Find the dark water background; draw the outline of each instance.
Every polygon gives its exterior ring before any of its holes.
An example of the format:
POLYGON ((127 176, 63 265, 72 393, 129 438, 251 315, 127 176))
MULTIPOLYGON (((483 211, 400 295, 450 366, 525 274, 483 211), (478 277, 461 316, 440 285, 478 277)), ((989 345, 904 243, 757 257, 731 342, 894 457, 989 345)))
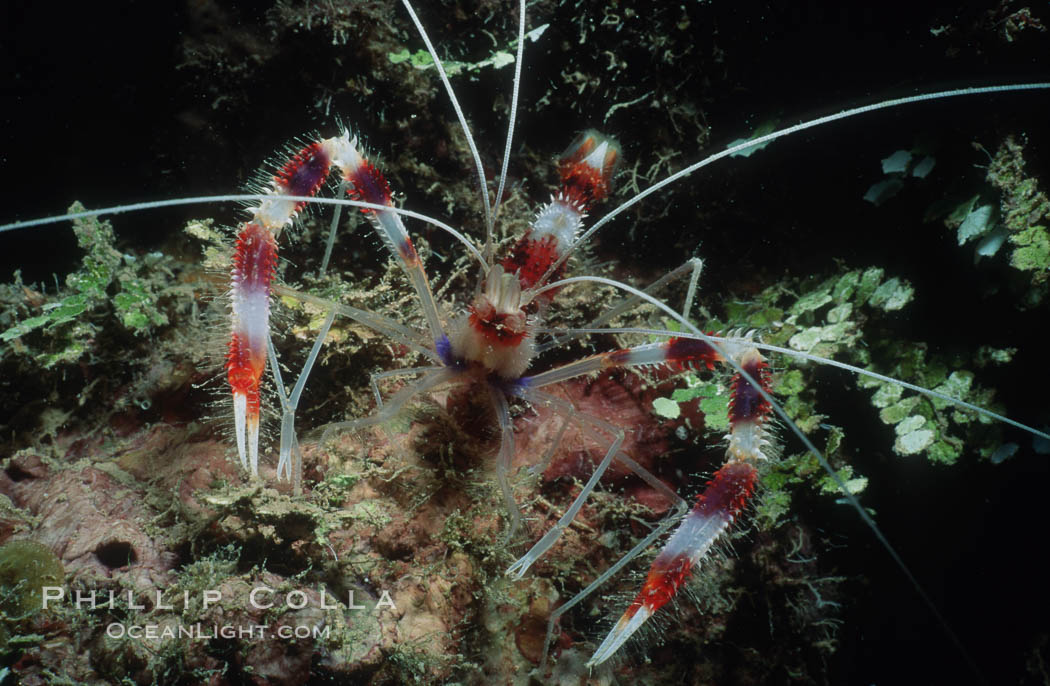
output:
MULTIPOLYGON (((392 82, 393 66, 374 73, 377 31, 346 33, 336 46, 327 26, 297 30, 259 8, 235 3, 130 2, 106 6, 4 5, 0 46, 4 68, 0 140, 4 170, 2 222, 60 213, 75 199, 91 207, 133 201, 235 191, 261 161, 289 138, 318 128, 329 134, 336 116, 365 131, 379 155, 453 168, 445 144, 427 135, 452 116, 441 92, 392 82)), ((1027 28, 1006 41, 1007 19, 1018 3, 882 4, 860 7, 830 1, 782 4, 696 3, 654 10, 651 3, 541 3, 530 9, 530 26, 552 24, 537 43, 529 43, 512 179, 542 202, 550 180, 547 162, 581 129, 598 126, 621 139, 627 164, 675 151, 674 169, 724 145, 772 116, 783 125, 883 98, 963 86, 1045 80, 1050 76, 1050 34, 1027 28), (602 120, 610 106, 642 99, 602 120)), ((1036 334, 1047 307, 1020 313, 1008 268, 972 265, 972 253, 937 223, 916 221, 939 196, 980 192, 986 159, 971 143, 994 148, 1007 132, 1028 138, 1029 172, 1048 183, 1050 94, 1043 91, 915 105, 800 134, 748 159, 722 162, 605 231, 596 250, 600 258, 631 260, 629 270, 658 275, 695 251, 707 261, 701 292, 713 308, 729 292, 744 297, 785 275, 831 274, 838 259, 848 266, 880 265, 911 280, 920 296, 900 320, 901 334, 946 349, 984 344, 1020 348, 1016 364, 991 376, 1012 414, 1021 421, 1047 423, 1045 346, 1036 334), (939 161, 929 185, 917 184, 879 211, 860 200, 867 187, 880 179, 879 159, 927 140, 939 161)), ((842 391, 840 403, 852 421, 851 442, 878 446, 859 468, 872 479, 864 500, 956 632, 968 654, 992 683, 1041 683, 1025 670, 1033 654, 1048 655, 1047 592, 1040 558, 1045 532, 1046 456, 1035 455, 1024 435, 1010 434, 1022 447, 1013 461, 993 467, 970 455, 949 470, 888 455, 886 432, 863 399, 842 391)), ((852 599, 826 679, 835 684, 970 683, 972 676, 912 589, 851 511, 823 504, 828 529, 842 546, 827 553, 845 573, 866 576, 863 593, 852 599)), ((425 25, 461 59, 478 60, 509 38, 515 19, 491 3, 462 3, 453 8, 419 7, 425 25)), ((76 267, 80 256, 68 230, 51 227, 1 235, 0 279, 19 267, 26 282, 47 281, 76 267)), ((502 153, 505 107, 510 69, 455 79, 487 166, 495 171, 502 153)), ((187 217, 214 215, 233 224, 235 207, 208 207, 140 214, 115 221, 124 251, 187 249, 177 234, 187 217)), ((415 210, 444 215, 439 195, 416 192, 411 168, 390 173, 415 210)), ((391 8, 392 34, 415 49, 422 48, 399 8, 391 8)), ((826 384, 833 401, 846 383, 837 377, 826 384)), ((455 220, 468 222, 472 208, 456 209, 455 220)), ((470 168, 453 170, 468 183, 470 168)))

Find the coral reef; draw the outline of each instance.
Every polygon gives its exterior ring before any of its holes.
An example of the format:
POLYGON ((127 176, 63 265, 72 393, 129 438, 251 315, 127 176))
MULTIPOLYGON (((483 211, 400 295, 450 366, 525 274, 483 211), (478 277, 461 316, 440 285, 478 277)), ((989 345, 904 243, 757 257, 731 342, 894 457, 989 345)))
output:
MULTIPOLYGON (((44 545, 61 563, 68 598, 50 610, 10 622, 3 665, 23 683, 529 683, 551 609, 584 586, 648 530, 665 505, 646 487, 612 474, 559 545, 520 583, 502 577, 521 546, 502 542, 506 521, 489 469, 492 444, 465 400, 421 402, 391 425, 319 445, 305 430, 373 408, 368 372, 395 367, 403 352, 356 324, 338 322, 308 387, 301 416, 307 488, 303 498, 246 479, 235 466, 220 384, 224 250, 236 208, 205 206, 0 236, 8 248, 0 278, 0 420, 3 430, 0 539, 44 545), (222 636, 213 627, 265 625, 309 628, 304 637, 222 636), (108 636, 111 625, 161 627, 155 639, 108 636), (77 590, 99 594, 93 608, 69 602, 77 590), (163 630, 199 626, 197 638, 163 637, 163 630)), ((587 258, 591 270, 644 284, 695 253, 705 259, 699 315, 706 329, 756 328, 761 339, 861 363, 929 387, 943 387, 1029 423, 1046 422, 1046 363, 1032 332, 1045 316, 1045 263, 1016 276, 1008 250, 975 264, 951 233, 920 222, 937 201, 978 196, 1012 218, 1046 192, 1045 95, 921 107, 781 142, 696 177, 603 230, 587 258), (920 143, 938 159, 931 176, 876 209, 861 198, 888 154, 920 143)), ((363 133, 407 205, 479 234, 477 193, 462 135, 425 60, 405 61, 422 47, 395 2, 277 2, 260 10, 212 0, 185 4, 174 16, 32 15, 22 38, 69 50, 58 70, 19 54, 6 150, 13 176, 3 220, 58 213, 76 197, 90 205, 233 190, 286 138, 342 120, 363 133), (68 131, 53 131, 54 112, 71 112, 68 131), (100 62, 88 70, 81 55, 89 49, 100 62)), ((1009 3, 864 12, 826 3, 748 11, 719 2, 641 8, 629 2, 543 1, 529 6, 529 29, 547 28, 526 46, 523 103, 500 225, 512 236, 554 185, 552 159, 578 130, 599 125, 625 143, 619 198, 763 124, 936 84, 1025 78, 1037 70, 1048 36, 1009 3)), ((639 582, 642 563, 562 620, 552 683, 863 683, 961 679, 968 673, 900 574, 844 508, 815 463, 785 436, 784 458, 763 475, 764 499, 728 554, 697 582, 696 597, 609 671, 588 675, 581 665, 639 582)), ((942 406, 808 365, 777 359, 776 388, 789 411, 827 452, 936 600, 980 668, 993 680, 1037 683, 1048 652, 1043 618, 1032 612, 1046 596, 1027 563, 1047 471, 1030 438, 942 406), (974 594, 990 587, 1002 595, 975 611, 974 594)), ((717 466, 726 379, 623 374, 566 385, 559 392, 622 422, 657 474, 689 496, 717 466)), ((509 99, 507 66, 515 18, 505 3, 482 0, 419 8, 445 55, 467 67, 454 78, 489 169, 499 168, 509 99)), ((403 281, 350 219, 340 236, 328 278, 316 275, 328 213, 317 211, 287 247, 284 281, 364 307, 416 317, 403 281)), ((534 539, 560 514, 599 447, 572 436, 544 473, 521 472, 514 486, 534 539)), ((468 299, 474 276, 457 263, 454 245, 424 232, 417 246, 450 308, 468 299)), ((281 358, 295 370, 322 316, 307 305, 278 305, 281 358)), ((544 414, 518 418, 522 467, 538 464, 554 428, 544 414)), ((582 323, 612 296, 583 290, 566 292, 563 320, 582 323)), ((1011 245, 1038 259, 1044 218, 1010 225, 1011 245)), ((558 353, 549 364, 618 344, 610 336, 558 353)))

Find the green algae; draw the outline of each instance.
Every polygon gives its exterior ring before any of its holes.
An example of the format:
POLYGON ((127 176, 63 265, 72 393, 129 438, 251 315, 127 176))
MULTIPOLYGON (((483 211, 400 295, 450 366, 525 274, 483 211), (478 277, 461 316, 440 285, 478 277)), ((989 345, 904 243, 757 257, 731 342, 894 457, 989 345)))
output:
POLYGON ((998 149, 988 170, 986 180, 1001 193, 999 207, 1002 224, 1009 232, 1009 242, 1015 246, 1010 257, 1011 266, 1025 272, 1031 272, 1032 285, 1044 285, 1050 275, 1050 236, 1047 231, 1047 224, 1050 220, 1050 201, 1037 180, 1025 172, 1024 144, 1009 136, 998 149))
MULTIPOLYGON (((915 297, 914 286, 878 267, 850 269, 834 276, 786 281, 769 287, 748 300, 725 303, 725 319, 711 319, 704 328, 717 331, 754 331, 755 340, 822 357, 831 358, 912 383, 979 406, 995 409, 993 392, 979 384, 976 371, 988 365, 1010 363, 1013 350, 981 347, 969 361, 929 352, 926 342, 900 339, 887 333, 884 319, 905 309, 915 297)), ((999 429, 986 417, 940 399, 927 397, 892 383, 857 375, 852 383, 870 392, 870 403, 891 432, 892 450, 900 457, 920 456, 936 464, 951 465, 968 449, 988 458, 1002 445, 999 429)), ((788 356, 770 353, 773 361, 772 391, 792 421, 820 447, 851 495, 863 492, 868 480, 849 466, 845 433, 821 407, 818 390, 811 384, 816 364, 788 356)), ((828 495, 841 495, 841 489, 811 453, 790 454, 774 461, 763 474, 764 492, 756 509, 762 527, 775 526, 789 513, 793 489, 806 485, 828 495)), ((709 439, 718 440, 728 428, 725 412, 729 401, 729 386, 725 373, 716 373, 712 380, 688 373, 670 395, 653 401, 654 413, 673 420, 681 415, 680 404, 700 398, 709 439)))
POLYGON ((0 547, 0 653, 19 650, 19 646, 31 646, 39 644, 43 637, 32 632, 32 620, 44 608, 43 591, 45 587, 62 587, 65 571, 60 561, 48 546, 29 540, 18 540, 9 542, 0 547))
MULTIPOLYGON (((515 62, 515 56, 512 50, 516 49, 518 41, 514 38, 506 48, 496 50, 487 58, 474 62, 469 62, 447 59, 442 60, 442 66, 448 76, 456 76, 464 73, 477 72, 487 68, 499 69, 515 62)), ((400 50, 388 53, 388 58, 391 64, 397 65, 407 63, 416 69, 423 70, 435 68, 435 64, 429 52, 424 50, 410 51, 407 47, 400 50)), ((536 41, 550 25, 544 24, 524 33, 527 41, 536 41)))
POLYGON ((19 540, 6 543, 0 547, 0 605, 5 621, 16 621, 25 619, 43 608, 42 589, 46 586, 61 586, 64 576, 64 570, 60 561, 48 547, 31 540, 19 540))
POLYGON ((1050 201, 1039 180, 1026 171, 1025 144, 1008 135, 992 157, 985 176, 986 187, 958 204, 940 203, 928 212, 928 217, 944 216, 944 225, 956 232, 959 245, 976 241, 975 254, 977 258, 991 258, 1004 250, 1007 264, 1022 275, 1028 287, 1021 301, 1031 306, 1043 302, 1050 287, 1050 201))
MULTIPOLYGON (((168 317, 160 308, 160 299, 170 291, 170 259, 158 252, 139 257, 122 253, 114 247, 115 237, 111 223, 93 216, 73 220, 73 231, 84 254, 80 268, 66 276, 65 289, 29 310, 38 310, 40 314, 25 316, 0 334, 0 341, 10 344, 0 355, 9 350, 32 357, 44 369, 74 363, 95 352, 95 341, 108 316, 114 316, 126 330, 138 336, 150 336, 158 328, 168 324, 168 317)), ((69 207, 69 213, 83 212, 85 208, 78 202, 69 207)), ((16 287, 22 286, 20 276, 16 271, 16 287)))

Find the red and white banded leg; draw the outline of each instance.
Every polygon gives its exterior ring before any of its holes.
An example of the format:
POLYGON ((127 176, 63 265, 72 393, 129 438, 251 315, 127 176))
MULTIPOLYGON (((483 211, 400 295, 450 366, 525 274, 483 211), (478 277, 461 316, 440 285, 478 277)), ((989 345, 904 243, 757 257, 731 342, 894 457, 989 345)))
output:
MULTIPOLYGON (((745 509, 754 491, 758 476, 757 464, 767 459, 770 445, 766 425, 771 406, 739 372, 733 378, 729 413, 730 425, 728 460, 715 474, 677 529, 654 560, 641 590, 587 664, 593 667, 610 658, 650 617, 674 596, 705 557, 715 543, 745 509)), ((770 389, 767 363, 756 349, 752 348, 745 351, 737 361, 741 368, 768 393, 770 389)))
POLYGON ((274 177, 269 197, 250 210, 255 217, 243 225, 238 236, 231 273, 232 333, 227 355, 227 375, 232 391, 239 458, 243 466, 257 477, 260 403, 259 386, 265 367, 269 329, 269 301, 278 258, 277 239, 285 226, 291 223, 305 203, 291 197, 315 195, 326 179, 333 164, 340 169, 349 194, 356 200, 382 207, 362 209, 383 241, 405 271, 417 292, 426 316, 432 340, 438 341, 444 334, 435 303, 417 254, 399 216, 394 212, 389 185, 384 176, 358 151, 356 139, 347 133, 309 144, 296 153, 274 177))
MULTIPOLYGON (((505 272, 517 275, 523 292, 541 286, 564 271, 564 264, 556 267, 575 240, 583 219, 590 208, 607 197, 620 155, 620 146, 613 140, 591 129, 580 136, 558 160, 558 168, 561 179, 561 188, 546 206, 539 211, 531 226, 515 244, 501 263, 505 272)), ((547 290, 540 295, 540 303, 547 304, 553 297, 556 290, 547 290)))
POLYGON ((420 259, 399 214, 393 211, 392 195, 389 184, 384 176, 359 150, 356 137, 351 138, 348 131, 341 136, 324 142, 332 147, 332 163, 341 169, 348 193, 355 200, 383 207, 361 209, 393 256, 397 259, 415 289, 428 324, 432 340, 436 342, 445 336, 435 301, 420 259))
POLYGON ((303 202, 290 200, 286 196, 313 196, 326 179, 330 165, 330 153, 323 143, 314 143, 305 147, 293 156, 274 177, 269 197, 250 210, 255 217, 243 225, 238 233, 231 272, 232 331, 227 353, 226 370, 233 397, 236 436, 240 463, 258 477, 258 453, 260 398, 260 383, 266 364, 269 329, 269 298, 278 260, 277 237, 302 208, 303 202))

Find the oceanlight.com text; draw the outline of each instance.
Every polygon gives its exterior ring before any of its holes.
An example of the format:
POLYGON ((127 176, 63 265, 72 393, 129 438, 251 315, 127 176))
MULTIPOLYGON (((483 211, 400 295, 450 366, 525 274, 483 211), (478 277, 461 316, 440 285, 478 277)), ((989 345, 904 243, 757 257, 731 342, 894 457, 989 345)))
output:
POLYGON ((151 640, 186 639, 266 639, 266 638, 323 640, 329 637, 331 626, 248 624, 241 625, 223 624, 204 624, 199 622, 192 624, 134 624, 110 623, 106 629, 107 636, 114 639, 151 640))

